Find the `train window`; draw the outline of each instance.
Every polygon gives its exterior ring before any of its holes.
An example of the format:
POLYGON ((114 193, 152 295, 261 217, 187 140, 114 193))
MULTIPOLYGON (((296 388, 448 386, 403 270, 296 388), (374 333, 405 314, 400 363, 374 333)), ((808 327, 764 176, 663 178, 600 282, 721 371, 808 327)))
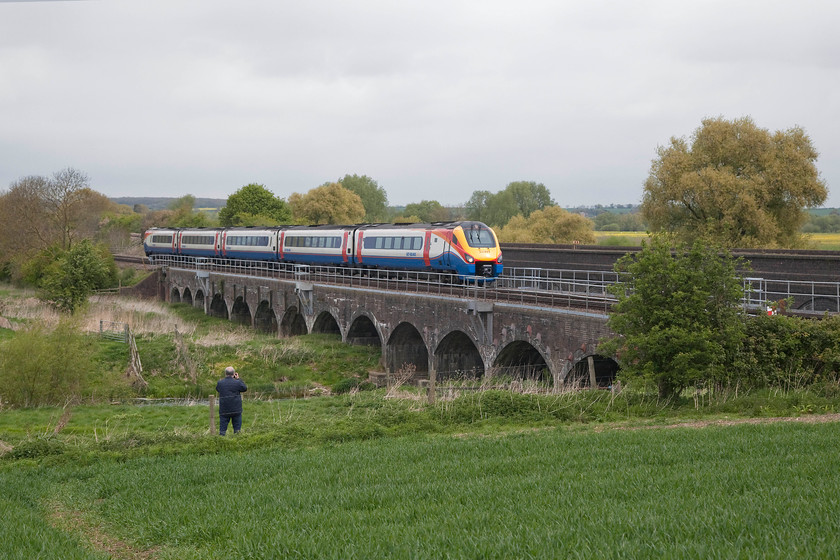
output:
POLYGON ((152 235, 152 242, 155 243, 171 244, 173 239, 172 235, 152 235))
POLYGON ((476 223, 471 226, 463 228, 466 239, 469 246, 478 248, 485 247, 495 247, 496 245, 495 239, 491 230, 485 226, 480 226, 476 223))
POLYGON ((413 244, 412 249, 415 250, 421 250, 422 248, 423 242, 423 238, 421 237, 417 237, 413 238, 413 244))
POLYGON ((214 245, 214 237, 210 236, 197 236, 193 235, 191 236, 183 236, 181 242, 182 244, 189 245, 214 245))

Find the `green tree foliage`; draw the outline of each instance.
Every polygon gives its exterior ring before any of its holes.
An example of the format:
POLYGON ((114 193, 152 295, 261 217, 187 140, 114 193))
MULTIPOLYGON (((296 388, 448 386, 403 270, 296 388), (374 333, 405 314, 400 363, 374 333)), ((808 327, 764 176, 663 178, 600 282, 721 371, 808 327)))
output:
POLYGON ((85 305, 89 296, 96 290, 114 286, 117 282, 117 271, 112 255, 106 247, 92 244, 88 239, 77 244, 68 251, 61 253, 46 269, 39 283, 43 293, 42 297, 53 304, 58 309, 71 314, 85 305))
POLYGON ((703 237, 723 247, 797 247, 804 243, 799 228, 807 219, 804 208, 823 204, 828 192, 815 165, 818 154, 805 132, 799 127, 773 133, 758 127, 749 117, 729 121, 722 118, 705 119, 695 132, 690 143, 684 139, 672 138, 669 146, 659 148, 645 185, 642 212, 652 231, 674 232, 678 239, 689 242, 703 237))
POLYGON ((297 224, 352 224, 359 223, 364 219, 365 209, 359 196, 338 183, 329 183, 313 189, 304 195, 295 192, 288 198, 294 220, 297 224))
POLYGON ((491 226, 500 227, 508 223, 510 219, 517 215, 527 218, 535 211, 545 209, 556 204, 552 199, 548 190, 543 184, 530 181, 516 181, 508 184, 505 189, 495 194, 485 191, 475 191, 470 199, 465 205, 467 219, 481 221, 491 226))
POLYGON ((729 253, 721 252, 698 241, 689 248, 682 244, 672 251, 667 237, 659 235, 644 243, 639 253, 626 255, 616 263, 615 268, 621 281, 609 290, 619 299, 607 323, 617 336, 601 346, 600 351, 617 354, 624 379, 639 378, 655 382, 662 397, 676 396, 683 388, 702 381, 725 382, 744 337, 744 320, 738 309, 743 293, 743 283, 736 270, 736 262, 729 253))
POLYGON ((179 198, 170 204, 169 209, 173 212, 166 227, 206 227, 211 223, 205 213, 200 211, 194 211, 195 200, 195 196, 191 195, 186 195, 179 198))
POLYGON ((365 209, 364 222, 371 223, 383 222, 387 220, 388 214, 388 201, 387 194, 384 188, 378 185, 376 181, 365 175, 360 176, 347 174, 338 181, 344 188, 358 195, 365 209))
POLYGON ((86 374, 90 371, 95 349, 91 340, 78 332, 76 326, 72 321, 65 319, 51 332, 38 322, 0 345, 0 396, 4 403, 26 407, 44 405, 60 405, 77 400, 86 374))
POLYGON ((827 215, 819 216, 810 215, 807 223, 802 226, 801 231, 804 233, 833 233, 840 232, 840 214, 836 210, 827 215))
POLYGON ((421 222, 428 222, 426 223, 449 221, 451 217, 450 211, 446 208, 442 206, 440 202, 431 200, 423 200, 418 203, 413 203, 406 205, 403 215, 408 216, 415 216, 419 218, 421 222))
POLYGON ((514 216, 505 226, 500 229, 498 234, 500 241, 512 243, 541 243, 554 244, 573 243, 594 244, 596 240, 593 231, 592 221, 578 214, 571 213, 557 206, 552 206, 542 210, 534 211, 527 219, 521 215, 514 216))
POLYGON ((605 211, 598 214, 593 218, 594 226, 596 231, 646 231, 646 225, 640 213, 634 212, 621 213, 605 211))
POLYGON ((292 215, 288 206, 285 201, 277 197, 262 185, 253 183, 244 186, 228 197, 225 207, 221 208, 218 215, 220 224, 225 227, 245 225, 245 221, 252 222, 247 225, 277 225, 290 223, 292 215))

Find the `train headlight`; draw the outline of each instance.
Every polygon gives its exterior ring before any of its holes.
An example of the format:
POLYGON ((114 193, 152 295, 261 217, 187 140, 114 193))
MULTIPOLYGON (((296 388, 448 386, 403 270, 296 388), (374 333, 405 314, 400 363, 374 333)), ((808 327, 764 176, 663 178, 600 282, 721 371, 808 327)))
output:
POLYGON ((466 262, 470 264, 474 263, 474 258, 470 255, 466 255, 465 258, 466 262))
POLYGON ((500 264, 502 263, 502 257, 501 253, 498 257, 496 262, 500 264))

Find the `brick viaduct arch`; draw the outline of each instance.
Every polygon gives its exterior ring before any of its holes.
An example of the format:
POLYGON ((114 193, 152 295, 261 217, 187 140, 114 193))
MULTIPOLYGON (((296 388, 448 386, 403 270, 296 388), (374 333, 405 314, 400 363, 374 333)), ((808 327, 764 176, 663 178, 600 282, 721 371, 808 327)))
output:
POLYGON ((412 373, 415 379, 481 378, 489 374, 554 382, 555 386, 564 381, 594 376, 600 385, 612 382, 617 367, 611 357, 597 354, 598 340, 608 334, 606 316, 576 311, 412 293, 377 290, 173 268, 161 269, 161 293, 170 302, 184 302, 204 309, 207 314, 249 325, 263 332, 292 336, 314 332, 338 334, 347 343, 380 346, 382 350, 382 366, 390 373, 412 373))

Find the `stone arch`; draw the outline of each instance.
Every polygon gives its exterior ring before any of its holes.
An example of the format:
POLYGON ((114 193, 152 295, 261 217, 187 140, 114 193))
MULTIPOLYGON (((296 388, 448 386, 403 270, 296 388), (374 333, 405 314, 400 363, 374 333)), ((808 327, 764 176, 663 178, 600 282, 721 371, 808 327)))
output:
POLYGON ((360 315, 353 320, 348 330, 346 338, 346 342, 352 345, 382 346, 382 339, 373 321, 367 315, 360 315))
POLYGON ((180 303, 181 301, 181 294, 179 289, 177 286, 173 286, 170 293, 170 302, 174 304, 175 303, 180 303))
POLYGON ((838 298, 826 296, 814 296, 814 297, 806 300, 796 309, 800 310, 809 311, 826 312, 824 311, 835 312, 840 311, 838 308, 838 298))
POLYGON ((483 377, 485 370, 484 362, 473 340, 462 331, 452 331, 441 340, 435 352, 435 368, 437 380, 441 381, 449 379, 477 379, 483 377))
POLYGON ((191 291, 189 287, 185 287, 184 290, 182 298, 182 302, 187 303, 192 306, 193 304, 193 299, 191 291))
POLYGON ((205 302, 205 296, 204 291, 200 289, 196 292, 193 304, 195 307, 204 308, 205 302))
POLYGON ((402 371, 413 371, 414 376, 424 376, 428 374, 428 351, 425 343, 419 331, 411 323, 401 322, 393 331, 388 341, 386 368, 391 373, 402 371))
POLYGON ((573 364, 564 381, 565 386, 578 388, 591 387, 591 381, 589 367, 589 357, 593 357, 593 363, 595 371, 596 388, 609 388, 614 384, 619 368, 618 364, 614 358, 597 354, 591 354, 588 356, 584 357, 573 364))
POLYGON ((278 326, 276 314, 267 300, 262 300, 259 304, 254 317, 254 328, 260 332, 270 334, 276 334, 278 331, 278 326))
POLYGON ((233 322, 244 325, 251 325, 251 315, 249 307, 243 296, 240 296, 235 299, 230 315, 230 320, 233 322))
POLYGON ((287 309, 280 324, 280 335, 284 337, 298 336, 308 334, 308 332, 305 319, 296 306, 293 306, 287 309))
POLYGON ((224 298, 221 294, 214 294, 211 303, 209 311, 210 316, 219 318, 228 319, 229 318, 227 305, 224 298))
POLYGON ((494 362, 494 374, 507 378, 552 383, 552 377, 548 363, 539 350, 527 341, 517 340, 505 346, 498 354, 494 362))
POLYGON ((341 335, 341 330, 337 321, 329 311, 322 311, 315 320, 312 330, 313 333, 334 334, 341 335))

